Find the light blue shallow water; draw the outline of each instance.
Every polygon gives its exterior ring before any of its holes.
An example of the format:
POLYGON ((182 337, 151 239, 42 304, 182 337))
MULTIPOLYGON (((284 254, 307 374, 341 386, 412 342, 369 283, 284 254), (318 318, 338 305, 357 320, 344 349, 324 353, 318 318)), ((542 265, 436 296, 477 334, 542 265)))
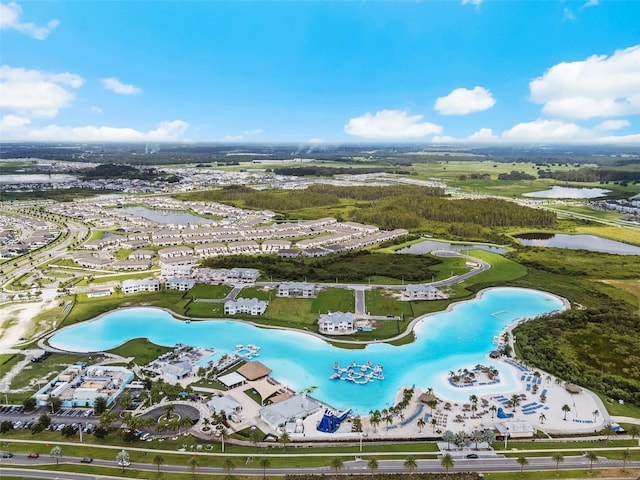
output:
POLYGON ((484 292, 480 298, 455 305, 451 310, 426 317, 419 321, 414 328, 416 340, 407 345, 370 344, 363 350, 348 350, 335 347, 321 339, 303 332, 258 328, 245 323, 226 320, 201 321, 188 323, 177 320, 165 311, 148 307, 117 310, 97 319, 65 328, 50 338, 49 343, 54 347, 66 350, 87 352, 109 350, 134 338, 147 338, 153 343, 166 346, 180 344, 215 348, 218 356, 235 350, 237 344, 253 344, 261 347, 259 360, 273 370, 272 376, 297 391, 314 386, 313 396, 338 409, 352 408, 356 413, 365 414, 371 410, 387 408, 393 404, 397 393, 403 387, 431 387, 443 397, 453 401, 465 401, 472 393, 478 395, 490 392, 510 392, 519 389, 516 372, 502 363, 489 360, 486 356, 494 347, 493 338, 516 319, 536 316, 562 309, 563 305, 561 298, 539 291, 513 288, 495 288, 484 292), (448 371, 474 367, 478 363, 494 366, 500 370, 501 383, 497 385, 461 388, 452 387, 447 380, 448 371), (363 365, 369 360, 384 367, 384 380, 360 385, 345 381, 329 379, 336 361, 343 367, 355 361, 363 365))

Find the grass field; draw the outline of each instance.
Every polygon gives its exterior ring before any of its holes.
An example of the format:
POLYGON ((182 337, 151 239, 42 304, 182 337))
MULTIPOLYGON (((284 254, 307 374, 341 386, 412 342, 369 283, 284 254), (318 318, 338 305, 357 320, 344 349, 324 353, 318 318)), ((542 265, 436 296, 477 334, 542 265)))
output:
POLYGON ((219 285, 197 284, 190 290, 184 296, 188 298, 207 299, 223 299, 232 291, 232 287, 225 285, 219 285))
POLYGON ((126 358, 133 357, 138 365, 146 365, 160 356, 165 353, 173 350, 173 348, 161 346, 152 343, 145 339, 133 339, 118 347, 109 351, 109 352, 126 358))

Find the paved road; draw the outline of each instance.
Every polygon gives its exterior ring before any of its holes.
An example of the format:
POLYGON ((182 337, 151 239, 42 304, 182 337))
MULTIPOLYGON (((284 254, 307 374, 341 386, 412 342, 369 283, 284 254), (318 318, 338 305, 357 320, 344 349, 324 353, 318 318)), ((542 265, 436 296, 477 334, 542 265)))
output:
MULTIPOLYGON (((19 454, 10 459, 2 459, 0 464, 3 475, 23 476, 27 478, 72 479, 84 480, 88 478, 113 478, 107 475, 84 475, 32 470, 26 472, 18 467, 24 465, 34 466, 51 464, 53 460, 46 455, 36 459, 30 459, 24 454, 19 454)), ((522 469, 515 458, 499 458, 485 459, 458 459, 450 472, 501 472, 518 471, 522 469)), ((591 462, 584 456, 565 456, 564 462, 558 465, 549 457, 527 457, 529 464, 522 470, 529 471, 552 471, 557 468, 561 470, 586 469, 591 468, 591 462)), ((266 474, 271 475, 331 473, 330 466, 318 466, 298 468, 266 468, 266 474)), ((378 460, 377 473, 408 473, 403 460, 378 460)), ((367 466, 367 457, 363 456, 360 460, 345 461, 340 474, 371 473, 367 466)), ((416 472, 433 472, 438 473, 447 472, 438 459, 432 460, 417 460, 416 472)), ((234 462, 238 467, 233 470, 233 474, 248 475, 262 475, 263 469, 256 466, 243 466, 247 455, 243 455, 234 462)), ((610 468, 620 468, 624 464, 619 460, 612 460, 601 457, 593 465, 593 469, 610 468)), ((160 470, 165 472, 188 473, 186 464, 192 454, 185 454, 185 465, 163 465, 160 470)), ((126 469, 157 471, 157 466, 151 463, 133 462, 126 469)), ((121 469, 116 465, 115 460, 94 460, 93 465, 121 469)), ((223 473, 224 469, 217 467, 198 467, 196 473, 223 473)), ((64 465, 79 463, 81 457, 62 457, 60 470, 64 470, 64 465)), ((640 461, 628 461, 627 468, 640 468, 640 461)), ((258 456, 251 463, 256 463, 258 456)))

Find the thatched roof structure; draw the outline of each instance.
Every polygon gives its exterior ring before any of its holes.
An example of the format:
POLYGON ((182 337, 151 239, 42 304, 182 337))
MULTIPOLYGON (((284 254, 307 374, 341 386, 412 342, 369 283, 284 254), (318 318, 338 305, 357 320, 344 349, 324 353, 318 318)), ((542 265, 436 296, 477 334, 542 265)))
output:
POLYGON ((249 381, 256 380, 267 376, 273 371, 267 367, 259 361, 252 361, 245 364, 238 368, 237 373, 243 376, 249 381))
POLYGON ((582 388, 577 385, 573 384, 567 384, 566 383, 565 388, 570 394, 578 394, 582 392, 582 388))

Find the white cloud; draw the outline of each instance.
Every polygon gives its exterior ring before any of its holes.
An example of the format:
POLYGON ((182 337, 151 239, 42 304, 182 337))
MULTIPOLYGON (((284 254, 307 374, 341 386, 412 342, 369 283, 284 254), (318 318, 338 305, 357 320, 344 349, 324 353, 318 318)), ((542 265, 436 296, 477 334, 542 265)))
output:
POLYGON ((625 120, 607 120, 594 127, 597 129, 610 131, 615 130, 629 126, 631 126, 629 122, 625 120))
POLYGON ((51 31, 59 25, 59 21, 55 19, 49 21, 46 26, 36 26, 33 22, 26 23, 20 22, 20 17, 22 10, 20 6, 14 2, 8 3, 0 3, 0 29, 12 29, 32 37, 39 40, 43 40, 47 38, 51 31))
POLYGON ((576 18, 572 10, 567 7, 565 7, 563 11, 563 21, 574 21, 576 18))
POLYGON ((465 115, 476 112, 485 110, 491 108, 496 102, 490 91, 480 86, 476 86, 471 90, 464 88, 459 88, 454 90, 448 95, 444 97, 439 97, 436 101, 434 109, 444 115, 465 115))
POLYGON ((160 142, 167 141, 184 141, 182 136, 188 128, 188 124, 180 120, 162 122, 156 129, 144 132, 131 128, 122 128, 106 126, 86 126, 76 127, 60 126, 53 124, 37 128, 23 128, 28 124, 24 123, 20 125, 15 121, 13 126, 3 131, 3 137, 7 140, 73 142, 129 142, 152 141, 160 142))
POLYGON ((142 89, 139 88, 132 85, 125 84, 121 82, 115 77, 109 77, 101 80, 102 83, 105 89, 110 90, 116 93, 126 95, 137 95, 142 93, 142 89))
POLYGON ((464 138, 458 138, 450 136, 437 136, 432 139, 432 143, 447 144, 459 144, 463 143, 467 144, 496 144, 500 142, 500 137, 493 134, 492 129, 488 128, 482 128, 475 132, 468 137, 464 138))
POLYGON ((583 61, 565 62, 553 66, 540 77, 530 81, 531 101, 543 104, 543 112, 552 116, 564 118, 582 119, 628 115, 640 113, 640 44, 626 49, 617 51, 611 56, 592 56, 583 61))
POLYGON ((0 118, 0 129, 5 130, 9 130, 23 127, 31 123, 30 119, 9 114, 0 118))
POLYGON ((245 139, 248 136, 261 134, 263 130, 258 128, 259 129, 255 129, 245 130, 242 134, 232 135, 227 135, 223 137, 222 141, 233 142, 245 139))
POLYGON ((516 125, 502 134, 502 138, 508 143, 572 143, 580 139, 582 135, 582 131, 581 127, 574 123, 567 123, 557 120, 548 120, 538 119, 531 122, 520 123, 516 125))
POLYGON ((369 112, 359 117, 351 118, 348 123, 344 127, 344 131, 351 135, 372 139, 396 139, 419 138, 432 134, 439 134, 442 130, 441 126, 428 122, 421 122, 423 115, 416 115, 408 116, 407 111, 401 110, 382 110, 377 112, 373 115, 369 112))
POLYGON ((21 115, 37 118, 55 117, 60 109, 69 106, 75 97, 73 91, 68 88, 78 89, 84 82, 81 76, 69 73, 50 73, 20 68, 13 68, 4 64, 0 69, 0 109, 13 111, 21 115))

